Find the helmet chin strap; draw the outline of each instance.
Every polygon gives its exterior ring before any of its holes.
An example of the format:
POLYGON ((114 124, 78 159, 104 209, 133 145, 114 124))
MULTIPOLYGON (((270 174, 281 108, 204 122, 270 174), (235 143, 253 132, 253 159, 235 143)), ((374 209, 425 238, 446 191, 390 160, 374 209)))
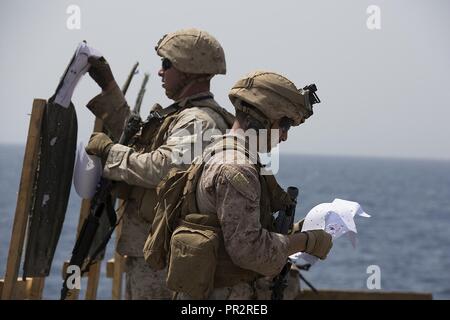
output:
POLYGON ((279 139, 277 140, 272 141, 272 130, 276 130, 277 129, 273 129, 269 128, 270 129, 264 129, 267 130, 265 134, 258 134, 257 137, 258 148, 258 152, 266 153, 270 153, 272 149, 276 147, 279 143, 279 139))
POLYGON ((272 130, 277 130, 275 129, 270 129, 268 130, 267 141, 267 145, 269 150, 268 150, 269 152, 279 144, 279 137, 278 135, 278 140, 272 141, 272 130))

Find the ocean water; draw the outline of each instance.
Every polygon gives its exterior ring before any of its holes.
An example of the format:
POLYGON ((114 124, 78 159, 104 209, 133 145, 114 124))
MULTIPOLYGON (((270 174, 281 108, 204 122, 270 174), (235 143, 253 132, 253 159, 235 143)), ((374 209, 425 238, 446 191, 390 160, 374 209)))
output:
MULTIPOLYGON (((359 202, 364 210, 373 216, 369 219, 357 217, 358 244, 355 250, 344 237, 336 241, 328 258, 315 264, 304 276, 318 289, 338 289, 367 290, 368 267, 376 264, 380 269, 382 291, 403 291, 432 292, 435 299, 450 299, 450 162, 427 160, 412 160, 369 158, 335 157, 292 155, 282 155, 278 179, 283 186, 296 186, 300 188, 300 200, 296 214, 299 219, 318 203, 330 202, 337 198, 359 202)), ((0 147, 0 277, 4 276, 23 158, 23 146, 4 146, 0 147)), ((74 243, 80 205, 80 198, 72 191, 62 234, 56 252, 50 276, 46 280, 44 299, 58 299, 61 287, 61 268, 64 260, 68 260, 74 243)), ((98 294, 99 299, 111 299, 111 280, 105 277, 105 266, 103 265, 98 294)), ((111 258, 113 249, 110 245, 105 258, 111 258)), ((82 281, 82 288, 87 285, 82 281)))

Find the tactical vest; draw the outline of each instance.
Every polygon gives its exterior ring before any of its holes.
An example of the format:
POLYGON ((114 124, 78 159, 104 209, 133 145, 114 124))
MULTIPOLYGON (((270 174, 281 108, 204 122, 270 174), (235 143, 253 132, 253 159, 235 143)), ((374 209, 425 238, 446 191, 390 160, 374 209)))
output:
MULTIPOLYGON (((164 109, 158 110, 149 116, 158 117, 152 121, 146 121, 141 130, 133 139, 130 145, 136 152, 143 153, 151 152, 159 148, 166 140, 168 130, 181 111, 196 106, 191 103, 211 99, 213 103, 198 106, 202 108, 208 108, 221 115, 226 123, 231 127, 232 121, 229 113, 214 101, 211 94, 191 99, 188 99, 183 106, 178 106, 176 103, 164 109)), ((146 188, 135 186, 131 186, 125 183, 120 183, 116 191, 118 197, 125 200, 132 199, 136 201, 138 210, 137 215, 149 223, 153 221, 155 214, 154 207, 157 202, 156 188, 146 188)))
MULTIPOLYGON (((204 168, 205 160, 200 163, 194 164, 186 171, 172 173, 167 181, 171 187, 162 184, 158 191, 160 197, 151 233, 144 247, 144 257, 151 267, 158 269, 165 267, 167 260, 168 264, 167 284, 170 290, 186 293, 195 299, 206 299, 214 288, 233 286, 240 282, 251 282, 262 276, 253 271, 241 268, 234 264, 225 249, 224 240, 216 212, 206 213, 199 213, 196 198, 196 189, 204 168), (174 201, 177 192, 182 193, 178 201, 174 201)), ((262 227, 270 231, 274 231, 274 226, 272 213, 291 203, 289 196, 278 184, 273 176, 267 176, 259 175, 261 191, 260 204, 260 222, 262 227)), ((259 173, 260 166, 255 165, 259 173)), ((220 150, 213 150, 214 154, 220 150)), ((241 150, 247 154, 248 150, 241 150)))

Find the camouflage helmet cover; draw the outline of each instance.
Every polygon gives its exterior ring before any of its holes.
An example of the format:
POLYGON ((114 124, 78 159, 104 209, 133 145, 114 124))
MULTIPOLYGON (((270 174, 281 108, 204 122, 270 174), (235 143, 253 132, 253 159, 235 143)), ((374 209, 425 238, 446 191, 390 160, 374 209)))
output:
POLYGON ((193 74, 207 74, 211 75, 218 74, 226 74, 226 66, 224 50, 218 41, 211 35, 204 31, 196 29, 184 29, 166 35, 159 41, 155 49, 159 56, 169 59, 175 68, 183 72, 193 74))
POLYGON ((252 113, 241 104, 242 100, 253 106, 267 118, 272 121, 278 120, 284 117, 287 117, 293 120, 293 125, 297 126, 312 115, 312 106, 309 99, 309 90, 299 89, 289 80, 283 76, 274 72, 260 71, 256 71, 238 80, 229 93, 229 97, 235 108, 244 112, 252 113))

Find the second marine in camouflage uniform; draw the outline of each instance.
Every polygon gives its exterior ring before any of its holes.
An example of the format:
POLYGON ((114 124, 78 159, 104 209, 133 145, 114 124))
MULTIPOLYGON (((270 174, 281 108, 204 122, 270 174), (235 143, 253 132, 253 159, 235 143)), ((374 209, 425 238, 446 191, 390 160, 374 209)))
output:
MULTIPOLYGON (((279 208, 280 197, 284 194, 272 176, 262 176, 256 151, 248 148, 247 139, 243 130, 256 129, 268 129, 280 135, 278 140, 269 139, 269 150, 280 142, 287 140, 287 132, 291 125, 298 126, 313 113, 308 90, 298 90, 293 83, 281 75, 271 72, 254 72, 236 83, 229 95, 232 102, 236 109, 236 120, 229 134, 216 138, 214 143, 205 151, 202 165, 191 166, 187 185, 183 193, 185 200, 192 191, 195 195, 195 201, 187 205, 170 239, 170 253, 167 282, 170 288, 177 292, 176 299, 266 299, 270 297, 267 277, 271 278, 278 274, 286 263, 288 255, 301 251, 312 254, 322 259, 326 257, 332 245, 331 236, 322 230, 316 230, 285 235, 276 233, 274 229, 272 213, 279 208)), ((256 135, 260 144, 264 137, 257 131, 256 135)), ((289 299, 295 297, 295 293, 288 295, 289 299)))

